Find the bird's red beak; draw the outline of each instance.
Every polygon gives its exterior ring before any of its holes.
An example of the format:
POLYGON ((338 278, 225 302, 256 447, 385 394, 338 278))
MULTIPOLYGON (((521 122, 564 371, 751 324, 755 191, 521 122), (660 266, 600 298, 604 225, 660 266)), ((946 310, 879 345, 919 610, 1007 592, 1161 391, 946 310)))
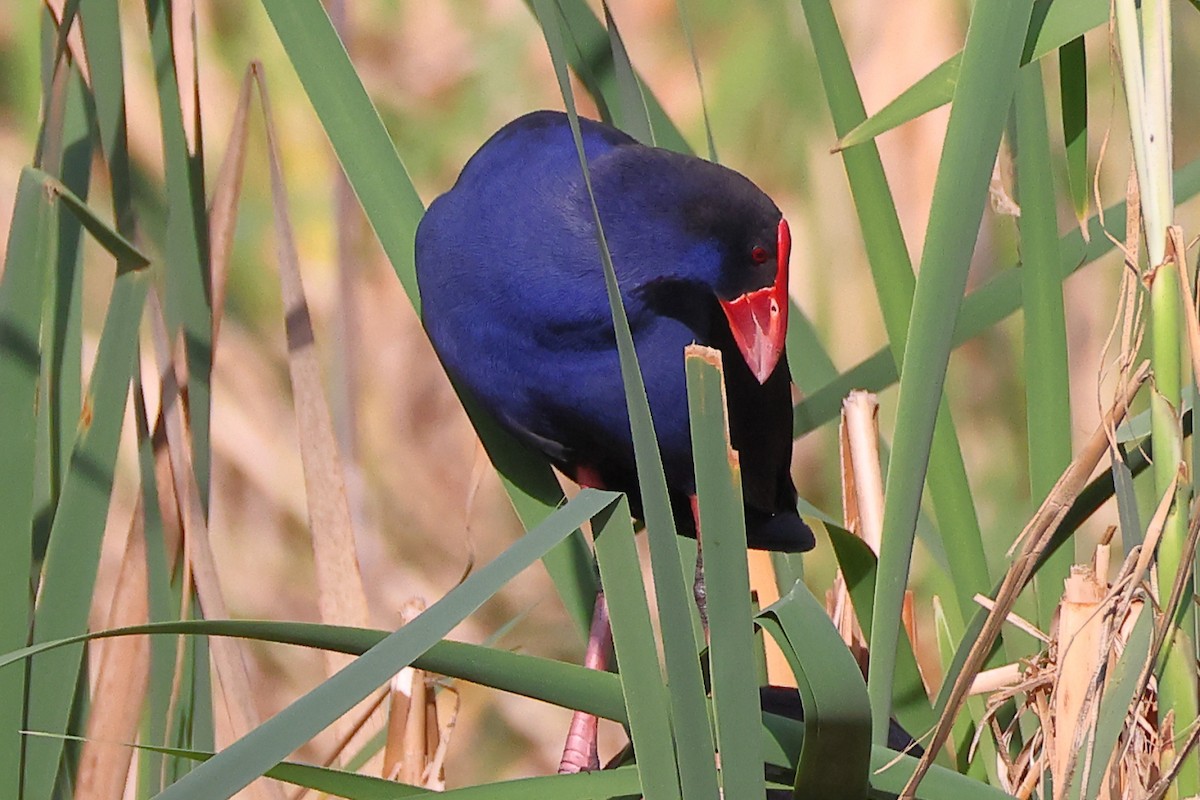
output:
POLYGON ((781 219, 778 226, 777 257, 777 270, 774 283, 770 286, 750 292, 729 301, 721 301, 721 305, 728 319, 734 339, 748 366, 759 382, 764 383, 773 372, 784 349, 787 323, 788 301, 788 266, 791 244, 789 227, 785 219, 781 219))

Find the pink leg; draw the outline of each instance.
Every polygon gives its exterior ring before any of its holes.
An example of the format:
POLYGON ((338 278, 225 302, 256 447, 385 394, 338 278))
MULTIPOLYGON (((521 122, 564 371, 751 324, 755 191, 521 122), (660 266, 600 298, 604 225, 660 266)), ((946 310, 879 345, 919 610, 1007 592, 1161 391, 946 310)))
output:
MULTIPOLYGON (((571 722, 558 773, 577 773, 581 771, 598 771, 600 767, 597 744, 597 733, 598 719, 593 715, 576 710, 571 722)), ((607 668, 612 642, 608 611, 602 590, 597 595, 584 664, 589 669, 603 670, 607 668)))

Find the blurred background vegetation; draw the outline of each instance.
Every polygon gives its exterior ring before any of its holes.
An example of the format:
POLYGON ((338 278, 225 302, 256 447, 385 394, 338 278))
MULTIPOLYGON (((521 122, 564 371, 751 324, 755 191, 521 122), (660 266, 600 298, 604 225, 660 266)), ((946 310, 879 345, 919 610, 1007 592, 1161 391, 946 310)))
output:
MULTIPOLYGON (((209 181, 214 179, 248 62, 263 61, 273 101, 307 290, 359 526, 359 555, 376 626, 395 628, 403 603, 417 596, 431 603, 454 585, 472 561, 487 562, 519 534, 520 528, 393 274, 353 202, 338 209, 337 163, 261 6, 239 0, 198 2, 200 88, 209 181)), ((716 148, 722 162, 748 175, 774 197, 793 227, 792 297, 814 322, 839 371, 870 355, 886 341, 840 159, 829 153, 835 139, 799 6, 782 0, 689 0, 686 4, 716 148)), ((225 597, 235 617, 317 619, 312 559, 277 289, 271 198, 261 126, 254 124, 230 278, 227 315, 214 369, 211 528, 225 597)), ((545 43, 534 18, 520 0, 337 0, 330 10, 344 16, 343 39, 425 202, 449 187, 466 158, 499 126, 528 109, 562 107, 545 43)), ((998 560, 1030 514, 1019 315, 960 348, 952 359, 947 386, 990 555, 998 560)), ((959 0, 894 3, 846 0, 835 5, 869 113, 961 48, 970 5, 959 0)), ((451 786, 553 770, 569 711, 466 685, 446 772, 451 786)), ((0 236, 7 237, 19 169, 31 159, 39 122, 40 2, 0 0, 0 236)), ((633 63, 697 151, 704 151, 704 113, 693 64, 675 0, 612 0, 633 63)), ((142 3, 123 2, 130 135, 143 249, 160 255, 165 221, 160 130, 142 3)), ((1074 434, 1079 439, 1094 428, 1099 416, 1101 350, 1112 321, 1121 263, 1113 252, 1065 283, 1074 434)), ((477 643, 505 627, 498 645, 576 662, 583 651, 541 567, 525 573, 453 635, 477 643)), ((919 255, 948 111, 943 107, 878 139, 910 251, 919 255)), ((1096 187, 1105 206, 1122 198, 1130 160, 1124 108, 1105 29, 1088 33, 1092 170, 1103 156, 1096 187)), ((266 717, 323 677, 319 653, 250 642, 261 714, 266 717)), ((1186 76, 1200 74, 1200 15, 1182 13, 1176 22, 1176 161, 1184 165, 1200 155, 1200 86, 1186 76)), ((972 270, 972 286, 1018 261, 1016 223, 1005 202, 1012 192, 1010 164, 1001 157, 972 270)), ((127 425, 92 626, 101 628, 137 491, 133 425, 127 425)), ((794 471, 802 496, 840 517, 836 429, 828 425, 797 444, 794 471)), ((113 272, 90 239, 85 245, 85 372, 93 351, 113 272)), ((926 669, 936 670, 929 596, 949 592, 919 546, 914 577, 926 669)), ((835 562, 826 546, 806 558, 807 579, 819 597, 829 585, 835 562)), ((883 438, 891 441, 895 388, 881 393, 883 438)), ((1050 120, 1056 120, 1056 66, 1046 59, 1050 120)), ((103 170, 96 169, 92 207, 108 208, 103 170)), ((1056 167, 1063 168, 1061 130, 1052 123, 1056 167)), ((1064 201, 1058 214, 1063 232, 1076 223, 1064 201)), ((1196 212, 1195 200, 1178 212, 1187 229, 1196 212)), ((1088 525, 1093 538, 1111 518, 1102 514, 1088 525)), ((1087 533, 1075 543, 1081 555, 1091 548, 1087 533)), ((604 748, 621 740, 614 726, 604 748)), ((312 758, 331 743, 317 739, 312 758)))

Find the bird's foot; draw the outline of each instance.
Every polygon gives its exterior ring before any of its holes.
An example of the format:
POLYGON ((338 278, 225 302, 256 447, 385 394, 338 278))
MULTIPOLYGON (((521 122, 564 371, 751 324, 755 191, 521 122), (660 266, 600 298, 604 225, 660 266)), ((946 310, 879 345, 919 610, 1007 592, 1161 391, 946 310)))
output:
MULTIPOLYGON (((598 771, 600 767, 598 752, 598 721, 597 716, 576 710, 572 718, 559 768, 559 773, 577 773, 583 771, 598 771)), ((597 594, 584 662, 585 667, 595 670, 606 670, 609 661, 612 644, 612 634, 603 591, 597 594)))
POLYGON ((563 753, 558 770, 559 774, 570 774, 586 771, 598 771, 600 767, 597 742, 597 717, 577 710, 572 719, 563 753))

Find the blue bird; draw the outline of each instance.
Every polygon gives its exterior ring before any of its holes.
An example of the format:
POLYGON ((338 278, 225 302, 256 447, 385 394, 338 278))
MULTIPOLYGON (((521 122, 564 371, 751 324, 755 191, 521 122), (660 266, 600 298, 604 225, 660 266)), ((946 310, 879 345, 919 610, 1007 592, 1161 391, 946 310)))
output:
MULTIPOLYGON (((541 110, 521 117, 499 129, 468 161, 454 186, 431 204, 416 233, 416 268, 426 330, 448 373, 471 392, 512 434, 543 454, 561 471, 583 485, 626 492, 635 516, 643 514, 631 432, 591 207, 567 115, 541 110)), ((694 342, 722 351, 727 391, 731 441, 740 456, 748 543, 752 548, 798 553, 814 546, 813 533, 797 514, 797 494, 790 474, 792 413, 785 344, 790 233, 778 207, 741 174, 704 160, 646 146, 607 124, 579 119, 595 198, 642 369, 678 531, 696 537, 695 480, 686 395, 684 349, 694 342)), ((604 663, 594 656, 595 628, 588 663, 604 663)))
MULTIPOLYGON (((416 269, 427 331, 444 366, 509 430, 578 482, 627 493, 637 516, 641 511, 631 432, 589 201, 566 114, 541 110, 521 117, 503 127, 468 161, 454 187, 431 204, 416 233, 416 269)), ((792 446, 790 381, 784 349, 790 240, 787 225, 776 205, 744 176, 708 161, 642 145, 613 127, 581 118, 580 123, 597 204, 640 360, 680 534, 696 535, 689 499, 695 492, 684 370, 684 347, 694 342, 723 351, 733 447, 740 453, 749 546, 792 553, 812 548, 814 536, 798 515, 790 468, 792 446)))

